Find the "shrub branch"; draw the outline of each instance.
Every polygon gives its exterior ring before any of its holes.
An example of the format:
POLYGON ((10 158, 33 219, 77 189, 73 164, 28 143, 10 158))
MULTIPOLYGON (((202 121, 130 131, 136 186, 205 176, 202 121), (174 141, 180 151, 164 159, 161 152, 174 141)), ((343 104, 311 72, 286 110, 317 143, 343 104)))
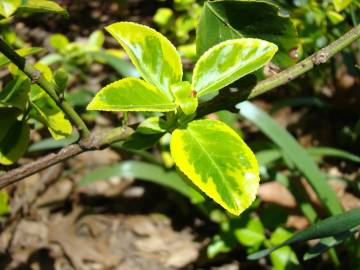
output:
POLYGON ((127 127, 121 128, 116 128, 109 131, 98 134, 93 134, 89 137, 80 141, 79 143, 69 145, 60 150, 58 153, 52 153, 45 156, 35 161, 29 163, 0 175, 0 189, 4 188, 4 187, 16 182, 58 163, 66 160, 70 158, 78 155, 84 152, 89 151, 100 150, 107 147, 113 143, 116 142, 127 139, 133 132, 133 129, 127 127))

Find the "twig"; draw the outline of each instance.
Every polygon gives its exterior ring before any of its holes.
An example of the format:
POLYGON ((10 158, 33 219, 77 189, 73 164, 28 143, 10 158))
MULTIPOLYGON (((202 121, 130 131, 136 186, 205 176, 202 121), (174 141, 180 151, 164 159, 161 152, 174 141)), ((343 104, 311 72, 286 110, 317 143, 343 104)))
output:
POLYGON ((1 189, 7 186, 25 178, 51 166, 87 151, 95 150, 99 150, 104 148, 115 142, 123 140, 129 137, 133 132, 132 128, 125 127, 127 128, 117 128, 104 133, 91 135, 87 140, 83 140, 78 143, 70 145, 62 149, 57 153, 52 153, 41 158, 33 162, 29 163, 5 173, 0 174, 0 189, 1 189))
POLYGON ((51 97, 67 116, 72 123, 76 126, 83 138, 89 137, 90 133, 87 127, 84 122, 68 102, 64 99, 60 99, 56 92, 56 85, 46 80, 41 74, 42 73, 27 63, 25 58, 21 56, 8 45, 4 40, 0 38, 0 52, 3 54, 14 64, 29 77, 32 83, 35 83, 39 86, 51 97))
POLYGON ((22 215, 26 215, 39 196, 45 193, 48 188, 58 180, 61 175, 63 168, 61 163, 51 167, 44 171, 39 180, 32 186, 26 191, 26 196, 23 196, 23 194, 16 196, 11 205, 11 216, 9 222, 14 219, 21 214, 22 215))

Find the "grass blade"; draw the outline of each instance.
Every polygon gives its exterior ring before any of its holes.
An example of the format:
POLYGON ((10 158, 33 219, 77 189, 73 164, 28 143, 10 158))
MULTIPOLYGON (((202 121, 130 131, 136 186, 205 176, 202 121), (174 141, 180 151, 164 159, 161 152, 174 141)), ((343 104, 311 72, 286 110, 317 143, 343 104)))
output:
POLYGON ((287 240, 280 244, 271 248, 267 249, 251 254, 247 259, 255 260, 260 258, 266 256, 272 252, 284 246, 313 239, 323 238, 333 236, 342 235, 348 231, 356 227, 360 224, 360 208, 356 208, 344 213, 339 214, 328 218, 318 222, 318 223, 312 225, 306 229, 297 233, 287 240))
POLYGON ((324 175, 307 152, 296 140, 291 134, 277 124, 268 114, 257 107, 250 102, 246 101, 236 105, 240 110, 240 114, 254 124, 282 150, 288 156, 298 169, 305 177, 316 193, 319 198, 330 214, 334 215, 342 212, 342 208, 339 201, 336 196, 335 192, 330 187, 326 181, 324 175))
POLYGON ((196 200, 197 196, 202 196, 191 188, 176 172, 172 171, 166 171, 160 166, 139 161, 126 161, 110 166, 101 168, 93 171, 83 177, 80 182, 80 185, 86 185, 91 183, 97 181, 110 178, 114 176, 121 176, 132 177, 161 185, 172 189, 187 197, 193 201, 196 200))

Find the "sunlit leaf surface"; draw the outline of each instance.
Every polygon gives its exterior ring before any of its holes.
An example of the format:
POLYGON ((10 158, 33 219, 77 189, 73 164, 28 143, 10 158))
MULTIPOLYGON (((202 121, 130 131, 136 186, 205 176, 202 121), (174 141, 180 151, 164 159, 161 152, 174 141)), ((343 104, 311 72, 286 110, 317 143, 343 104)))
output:
POLYGON ((171 153, 176 164, 180 169, 197 187, 232 214, 238 215, 247 208, 248 208, 255 198, 259 183, 259 176, 258 165, 254 155, 252 152, 235 131, 220 121, 210 120, 199 120, 189 123, 185 129, 177 129, 173 132, 171 140, 171 153))

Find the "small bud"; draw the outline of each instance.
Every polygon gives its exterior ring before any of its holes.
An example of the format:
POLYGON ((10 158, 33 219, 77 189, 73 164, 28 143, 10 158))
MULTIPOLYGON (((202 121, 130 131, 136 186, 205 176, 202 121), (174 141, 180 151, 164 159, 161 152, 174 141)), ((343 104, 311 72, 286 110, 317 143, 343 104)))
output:
POLYGON ((57 70, 54 75, 54 79, 56 84, 57 85, 56 90, 59 95, 63 95, 64 92, 67 86, 68 80, 68 73, 63 69, 61 68, 57 70))

